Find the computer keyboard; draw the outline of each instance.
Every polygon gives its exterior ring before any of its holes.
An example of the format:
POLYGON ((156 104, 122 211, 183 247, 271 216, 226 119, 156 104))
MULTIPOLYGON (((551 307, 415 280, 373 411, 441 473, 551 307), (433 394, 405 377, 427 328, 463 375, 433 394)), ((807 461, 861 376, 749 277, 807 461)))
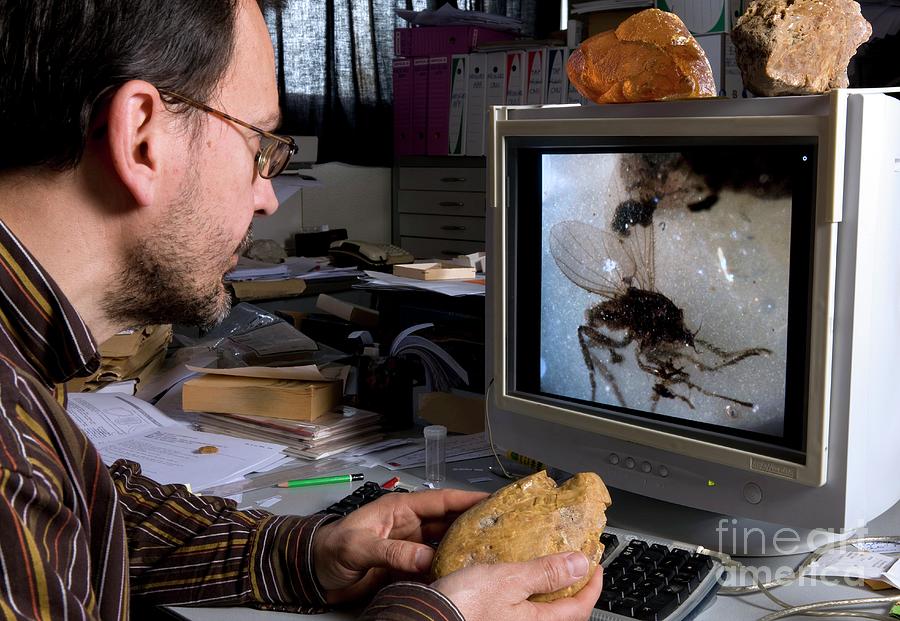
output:
POLYGON ((603 591, 591 616, 591 621, 623 621, 635 619, 642 621, 681 621, 691 619, 715 598, 724 569, 721 563, 711 557, 695 553, 698 548, 651 537, 647 537, 608 526, 600 538, 605 547, 602 562, 604 569, 604 584, 603 591))
POLYGON ((325 509, 325 513, 343 516, 364 505, 375 500, 385 494, 397 492, 408 492, 409 490, 402 488, 387 489, 382 487, 375 482, 369 481, 360 486, 350 494, 325 509))
MULTIPOLYGON (((708 556, 696 553, 696 547, 641 535, 613 527, 607 527, 600 538, 605 547, 601 563, 604 568, 604 588, 590 619, 594 621, 688 621, 714 600, 724 568, 720 562, 708 556)), ((328 507, 324 512, 342 516, 388 493, 409 491, 402 488, 386 489, 371 481, 365 483, 344 498, 328 507)))

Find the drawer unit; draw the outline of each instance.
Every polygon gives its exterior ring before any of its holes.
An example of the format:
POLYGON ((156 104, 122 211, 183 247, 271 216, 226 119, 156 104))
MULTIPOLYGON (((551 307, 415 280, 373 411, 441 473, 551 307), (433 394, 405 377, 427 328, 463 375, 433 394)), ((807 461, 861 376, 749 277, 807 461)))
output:
POLYGON ((401 214, 406 213, 484 217, 485 213, 485 194, 481 192, 455 192, 408 190, 400 190, 398 194, 398 210, 401 214))
POLYGON ((448 191, 485 192, 485 168, 445 168, 413 167, 401 166, 399 170, 399 190, 429 190, 448 191))
POLYGON ((400 245, 418 259, 450 259, 460 255, 484 251, 484 243, 480 242, 413 237, 400 237, 400 245))
POLYGON ((484 158, 434 157, 400 158, 393 170, 392 242, 411 252, 417 258, 451 258, 459 254, 467 254, 485 249, 486 168, 484 158))
POLYGON ((422 214, 400 214, 400 235, 410 237, 427 237, 460 240, 484 241, 485 233, 485 218, 428 215, 422 214))

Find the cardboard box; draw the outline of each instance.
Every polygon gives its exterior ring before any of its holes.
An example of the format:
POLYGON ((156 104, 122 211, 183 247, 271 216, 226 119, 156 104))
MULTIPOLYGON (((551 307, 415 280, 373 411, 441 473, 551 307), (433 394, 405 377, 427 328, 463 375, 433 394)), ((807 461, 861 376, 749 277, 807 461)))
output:
POLYGON ((531 105, 539 105, 545 103, 545 94, 547 79, 547 67, 546 63, 547 51, 547 47, 526 50, 525 93, 525 103, 531 105))
POLYGON ((465 155, 466 127, 467 96, 468 62, 469 55, 456 55, 451 58, 449 115, 448 130, 448 154, 453 155, 465 155))
POLYGON ((466 127, 465 154, 470 156, 475 155, 484 155, 485 151, 486 93, 486 69, 487 55, 483 53, 475 53, 468 56, 468 72, 466 98, 466 127))
POLYGON ((413 85, 412 108, 412 154, 423 155, 427 153, 428 104, 429 58, 414 58, 413 63, 413 85))
POLYGON ((664 11, 671 12, 679 16, 691 33, 695 35, 701 34, 724 33, 729 31, 731 23, 730 17, 732 0, 656 0, 656 7, 664 11))
POLYGON ((549 104, 559 104, 568 103, 568 78, 566 68, 566 59, 567 61, 566 49, 561 47, 556 48, 552 47, 547 49, 546 65, 547 67, 547 79, 544 99, 544 103, 549 104))
POLYGON ((427 115, 427 136, 426 155, 448 155, 448 147, 449 113, 450 103, 450 56, 438 56, 429 58, 429 65, 427 115))
POLYGON ((505 99, 506 105, 521 105, 525 103, 526 68, 527 66, 527 54, 525 50, 507 51, 506 64, 505 99))
POLYGON ((405 58, 394 58, 393 63, 393 105, 394 127, 394 154, 399 155, 410 155, 414 153, 413 144, 413 124, 412 119, 413 97, 413 85, 412 60, 405 58))
POLYGON ((469 26, 431 26, 412 28, 411 55, 415 57, 424 56, 447 56, 472 52, 480 44, 514 38, 511 33, 498 31, 486 28, 469 26))

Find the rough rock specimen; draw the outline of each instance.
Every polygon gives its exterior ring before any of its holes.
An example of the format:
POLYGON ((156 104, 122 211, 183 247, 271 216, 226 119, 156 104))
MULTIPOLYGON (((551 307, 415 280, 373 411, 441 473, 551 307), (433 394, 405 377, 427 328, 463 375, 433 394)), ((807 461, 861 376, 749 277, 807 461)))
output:
POLYGON ((822 93, 834 88, 848 87, 847 65, 859 46, 869 39, 872 32, 871 26, 861 14, 860 5, 854 0, 754 0, 737 22, 732 31, 732 39, 736 49, 736 59, 742 74, 745 87, 756 95, 769 96, 822 93))
POLYGON ((599 564, 604 550, 598 539, 606 524, 605 512, 611 503, 610 496, 600 477, 593 473, 578 473, 560 487, 542 471, 522 479, 499 490, 467 511, 452 524, 437 550, 432 567, 435 577, 439 578, 464 567, 475 564, 524 561, 562 551, 580 550, 588 557, 590 569, 587 575, 570 587, 547 594, 532 595, 531 601, 550 601, 575 594, 587 583, 599 564))
POLYGON ((584 41, 570 57, 567 67, 568 77, 583 95, 596 103, 618 103, 706 97, 715 97, 716 90, 711 68, 704 51, 676 15, 656 9, 647 9, 628 18, 615 29, 598 34, 584 41))

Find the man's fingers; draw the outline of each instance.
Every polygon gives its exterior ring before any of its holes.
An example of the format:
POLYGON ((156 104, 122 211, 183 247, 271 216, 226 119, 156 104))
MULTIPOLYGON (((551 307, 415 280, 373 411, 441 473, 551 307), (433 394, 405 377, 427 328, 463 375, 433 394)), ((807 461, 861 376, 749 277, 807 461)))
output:
POLYGON ((603 574, 602 567, 598 566, 590 579, 580 591, 572 597, 565 598, 547 603, 533 603, 536 614, 534 618, 544 621, 584 621, 588 618, 601 593, 603 581, 603 574))
POLYGON ((375 540, 365 553, 364 566, 381 567, 408 573, 423 573, 429 570, 434 556, 433 550, 427 545, 407 541, 395 540, 375 540))
POLYGON ((465 511, 475 504, 490 495, 484 492, 478 492, 449 489, 447 490, 430 490, 404 494, 390 495, 386 497, 395 497, 395 502, 400 503, 414 511, 417 516, 424 520, 444 517, 450 514, 459 514, 465 511))
POLYGON ((525 596, 541 593, 549 593, 569 586, 585 576, 589 567, 588 559, 582 552, 564 552, 537 558, 530 561, 514 564, 517 583, 524 592, 525 596))

